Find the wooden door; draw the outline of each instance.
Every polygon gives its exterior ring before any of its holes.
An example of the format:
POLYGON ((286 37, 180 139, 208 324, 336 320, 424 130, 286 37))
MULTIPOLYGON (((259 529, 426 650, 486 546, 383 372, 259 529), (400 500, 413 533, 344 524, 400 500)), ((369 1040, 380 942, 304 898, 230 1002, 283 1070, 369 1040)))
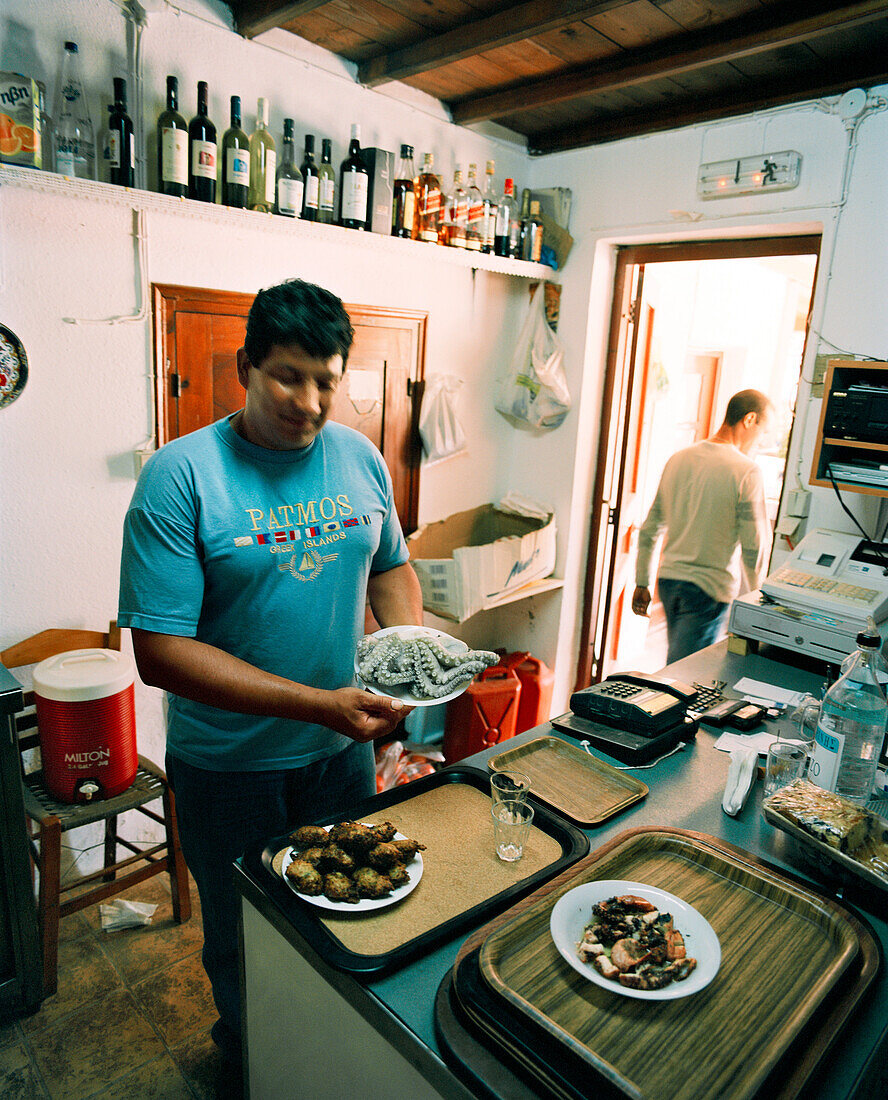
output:
MULTIPOLYGON (((416 421, 423 388, 424 346, 426 313, 346 305, 356 334, 345 375, 331 410, 331 418, 361 431, 380 449, 391 473, 396 506, 405 534, 416 529, 421 449, 416 421)), ((245 395, 236 374, 236 352, 243 344, 247 315, 254 295, 174 286, 154 285, 157 431, 158 446, 242 408, 245 395)))

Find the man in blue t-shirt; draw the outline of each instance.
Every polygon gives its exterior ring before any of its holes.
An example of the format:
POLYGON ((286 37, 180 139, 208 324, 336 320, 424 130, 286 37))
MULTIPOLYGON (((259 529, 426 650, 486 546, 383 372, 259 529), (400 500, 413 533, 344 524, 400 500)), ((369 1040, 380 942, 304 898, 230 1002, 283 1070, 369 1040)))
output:
POLYGON ((350 805, 375 791, 372 740, 390 733, 407 712, 399 702, 354 687, 354 654, 363 629, 366 598, 381 627, 422 623, 422 596, 394 508, 390 476, 378 451, 363 435, 326 419, 352 344, 353 330, 340 299, 315 285, 295 280, 259 292, 249 312, 245 342, 237 356, 238 378, 247 395, 242 411, 165 445, 144 467, 125 521, 118 620, 130 630, 141 680, 168 691, 166 768, 175 796, 182 848, 201 898, 204 933, 203 959, 220 1016, 211 1034, 235 1063, 241 1054, 237 933, 238 905, 230 866, 249 846, 350 805))

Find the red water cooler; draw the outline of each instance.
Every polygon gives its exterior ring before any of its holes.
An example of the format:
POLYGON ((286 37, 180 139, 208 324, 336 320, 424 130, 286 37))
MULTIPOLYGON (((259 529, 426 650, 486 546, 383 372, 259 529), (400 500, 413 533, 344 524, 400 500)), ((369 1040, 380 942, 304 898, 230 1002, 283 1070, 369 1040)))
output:
POLYGON ((85 649, 61 653, 35 665, 33 678, 39 737, 45 782, 50 792, 61 801, 73 803, 110 798, 125 791, 133 782, 138 768, 134 696, 134 669, 130 656, 115 650, 85 649))
POLYGON ((448 765, 514 736, 522 687, 517 675, 512 669, 497 665, 480 672, 462 694, 448 703, 443 746, 445 761, 448 765))

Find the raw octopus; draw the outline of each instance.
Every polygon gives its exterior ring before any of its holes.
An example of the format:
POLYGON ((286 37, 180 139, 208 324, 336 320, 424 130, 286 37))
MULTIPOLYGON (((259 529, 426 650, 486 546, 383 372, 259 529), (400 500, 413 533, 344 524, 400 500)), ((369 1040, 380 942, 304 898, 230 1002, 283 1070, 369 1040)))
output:
POLYGON ((498 655, 489 651, 471 650, 453 653, 433 637, 411 637, 392 634, 379 638, 369 635, 362 638, 357 647, 358 670, 362 680, 384 687, 404 686, 416 698, 438 698, 451 693, 486 668, 498 663, 498 655))

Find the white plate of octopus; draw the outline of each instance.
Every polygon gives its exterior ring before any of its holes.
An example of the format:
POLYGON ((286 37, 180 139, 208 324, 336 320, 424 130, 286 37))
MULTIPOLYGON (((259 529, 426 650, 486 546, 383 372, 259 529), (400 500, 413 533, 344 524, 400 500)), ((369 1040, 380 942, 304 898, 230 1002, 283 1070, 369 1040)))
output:
MULTIPOLYGON (((359 644, 355 659, 355 674, 360 685, 373 694, 395 698, 412 707, 438 705, 461 695, 478 671, 498 662, 498 656, 491 652, 470 650, 466 643, 434 628, 411 625, 385 628, 363 638, 359 644), (421 682, 412 677, 407 682, 386 684, 374 679, 371 670, 374 657, 386 659, 381 647, 390 639, 393 643, 398 637, 406 644, 419 640, 431 642, 434 652, 439 646, 445 655, 443 662, 439 659, 433 667, 442 670, 435 675, 454 678, 458 675, 457 666, 463 671, 453 688, 438 695, 428 693, 421 682)), ((388 661, 399 659, 390 647, 388 661)), ((395 676, 408 674, 395 671, 395 676)))
MULTIPOLYGON (((297 848, 291 848, 283 855, 280 872, 286 883, 298 897, 310 904, 320 908, 346 914, 360 914, 386 908, 396 904, 409 895, 417 886, 422 877, 424 868, 422 855, 417 851, 404 865, 410 880, 392 889, 388 896, 377 898, 360 898, 356 901, 333 900, 323 895, 309 895, 298 890, 287 873, 287 868, 300 856, 297 848)), ((393 840, 404 840, 409 839, 400 832, 395 832, 393 840)), ((323 826, 329 832, 333 826, 323 826)))
POLYGON ((709 922, 691 905, 667 891, 631 880, 602 880, 585 883, 559 897, 550 916, 550 929, 555 945, 564 960, 584 978, 615 994, 643 1000, 673 1000, 693 995, 707 986, 719 971, 721 952, 718 938, 709 922), (608 930, 585 934, 591 926, 608 930), (604 904, 605 908, 593 914, 593 907, 604 904))

